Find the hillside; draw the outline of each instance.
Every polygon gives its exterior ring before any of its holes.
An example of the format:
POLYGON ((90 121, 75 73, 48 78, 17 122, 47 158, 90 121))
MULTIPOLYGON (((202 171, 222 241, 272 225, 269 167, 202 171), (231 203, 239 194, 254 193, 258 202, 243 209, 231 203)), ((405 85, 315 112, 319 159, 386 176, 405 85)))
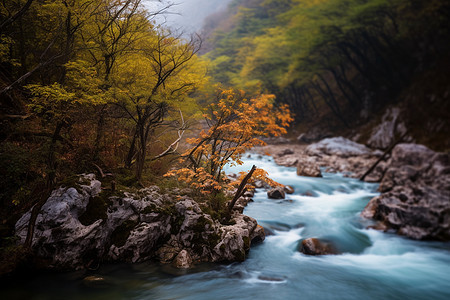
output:
POLYGON ((450 44, 449 17, 450 5, 444 1, 368 0, 285 1, 255 0, 236 0, 229 6, 228 13, 220 18, 214 18, 206 24, 205 31, 208 35, 208 52, 206 56, 212 61, 211 74, 216 81, 257 93, 262 91, 275 94, 279 102, 288 104, 296 115, 297 133, 308 132, 312 127, 326 134, 343 134, 365 143, 369 141, 374 127, 380 123, 383 118, 392 119, 387 109, 394 108, 400 112, 395 118, 400 129, 392 135, 399 135, 407 130, 409 139, 426 144, 437 150, 450 149, 449 140, 445 133, 449 131, 449 91, 450 44))

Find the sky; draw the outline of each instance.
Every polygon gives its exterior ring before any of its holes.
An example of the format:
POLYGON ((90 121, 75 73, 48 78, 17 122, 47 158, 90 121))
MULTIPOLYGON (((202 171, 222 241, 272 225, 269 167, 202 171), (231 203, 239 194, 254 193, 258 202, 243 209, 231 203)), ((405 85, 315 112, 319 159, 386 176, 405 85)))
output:
MULTIPOLYGON (((205 18, 209 15, 217 11, 224 9, 232 0, 171 0, 169 1, 161 1, 166 3, 170 2, 174 4, 169 10, 169 13, 165 15, 165 18, 158 18, 157 21, 159 23, 163 22, 172 29, 181 31, 188 33, 198 32, 202 27, 205 18)), ((144 2, 150 10, 160 7, 165 4, 159 4, 159 1, 146 0, 144 2)))

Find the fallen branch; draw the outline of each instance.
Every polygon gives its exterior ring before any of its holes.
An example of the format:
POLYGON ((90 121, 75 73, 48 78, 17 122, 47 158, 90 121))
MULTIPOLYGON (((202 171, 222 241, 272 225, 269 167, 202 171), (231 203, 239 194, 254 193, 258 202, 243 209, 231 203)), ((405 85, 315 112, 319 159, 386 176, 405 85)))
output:
POLYGON ((393 149, 394 147, 402 141, 407 134, 407 132, 405 132, 402 136, 393 143, 383 154, 368 170, 368 171, 361 176, 360 180, 363 181, 376 167, 393 149))
POLYGON ((237 200, 244 194, 246 189, 245 188, 248 181, 251 177, 256 169, 256 167, 254 164, 251 169, 241 182, 232 201, 230 203, 228 207, 228 215, 231 215, 232 210, 237 200))

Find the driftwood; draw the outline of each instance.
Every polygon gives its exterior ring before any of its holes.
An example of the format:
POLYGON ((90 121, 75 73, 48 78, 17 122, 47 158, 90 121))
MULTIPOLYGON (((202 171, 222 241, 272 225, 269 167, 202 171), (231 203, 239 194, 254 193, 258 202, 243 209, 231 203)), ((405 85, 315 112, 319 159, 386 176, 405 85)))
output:
POLYGON ((402 141, 407 134, 407 132, 406 132, 395 141, 394 142, 383 154, 368 170, 368 171, 363 174, 360 178, 361 181, 365 181, 364 180, 376 167, 393 149, 394 147, 402 141))
POLYGON ((256 167, 254 164, 251 169, 241 182, 232 201, 230 203, 228 207, 228 214, 231 215, 232 210, 237 200, 245 193, 246 189, 247 188, 245 188, 248 181, 251 177, 256 169, 256 167))

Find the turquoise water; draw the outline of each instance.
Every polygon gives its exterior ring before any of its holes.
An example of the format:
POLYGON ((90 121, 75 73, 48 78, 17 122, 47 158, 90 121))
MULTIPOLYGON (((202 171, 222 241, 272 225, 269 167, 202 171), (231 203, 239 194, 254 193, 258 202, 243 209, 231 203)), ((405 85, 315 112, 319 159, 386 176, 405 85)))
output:
POLYGON ((345 178, 337 174, 325 174, 323 178, 297 177, 295 168, 280 167, 274 164, 271 158, 254 155, 246 158, 245 164, 229 171, 249 170, 252 164, 267 170, 274 180, 294 187, 296 192, 285 200, 268 200, 265 190, 257 190, 253 201, 245 210, 245 214, 253 217, 271 233, 263 243, 252 248, 245 262, 226 265, 202 265, 188 271, 176 270, 169 266, 147 263, 132 265, 106 265, 95 273, 76 272, 63 274, 40 274, 2 284, 0 299, 450 299, 450 243, 412 241, 393 234, 365 229, 371 222, 360 218, 359 214, 371 198, 377 195, 377 185, 360 182, 354 179, 345 178), (321 238, 332 242, 342 255, 307 256, 297 252, 299 241, 310 237, 321 238), (86 275, 98 275, 105 278, 105 282, 94 286, 85 284, 82 280, 86 275), (305 192, 314 196, 304 196, 305 192))

